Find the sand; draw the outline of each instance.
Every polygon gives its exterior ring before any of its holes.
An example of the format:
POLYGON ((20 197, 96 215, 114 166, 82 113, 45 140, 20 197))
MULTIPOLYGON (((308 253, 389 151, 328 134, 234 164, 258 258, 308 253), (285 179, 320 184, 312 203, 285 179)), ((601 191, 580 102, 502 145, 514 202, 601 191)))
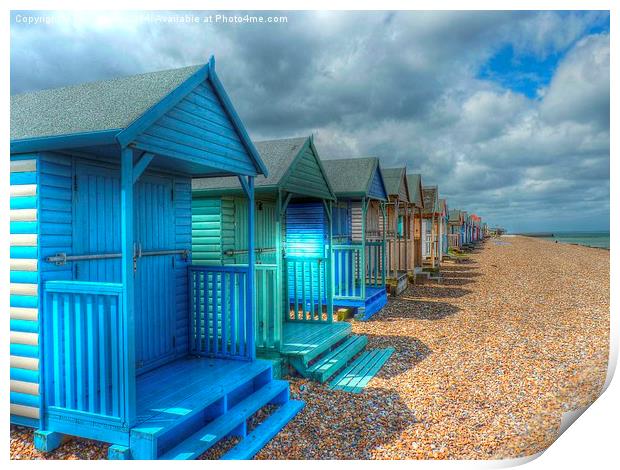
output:
MULTIPOLYGON (((492 239, 471 254, 466 264, 444 263, 442 282, 411 287, 368 322, 353 322, 353 332, 369 336, 369 347, 395 347, 397 351, 361 395, 328 390, 325 386, 299 379, 291 379, 292 395, 306 401, 306 408, 256 456, 263 459, 483 459, 527 456, 548 447, 557 437, 562 413, 591 404, 600 393, 606 377, 609 339, 609 251, 512 236, 499 243, 492 239)), ((103 458, 106 445, 75 439, 47 456, 51 458, 103 458)), ((32 447, 32 430, 11 427, 11 458, 42 458, 32 447)))

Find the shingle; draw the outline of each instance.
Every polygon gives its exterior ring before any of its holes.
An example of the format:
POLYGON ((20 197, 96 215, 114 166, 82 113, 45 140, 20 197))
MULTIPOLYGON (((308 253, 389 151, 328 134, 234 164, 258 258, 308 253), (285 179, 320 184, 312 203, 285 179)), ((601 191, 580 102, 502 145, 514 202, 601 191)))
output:
POLYGON ((334 159, 326 159, 322 162, 328 178, 336 196, 344 194, 365 194, 369 187, 374 171, 378 164, 378 159, 375 157, 362 157, 360 158, 334 159))
POLYGON ((438 200, 437 195, 438 195, 436 186, 428 186, 423 188, 422 192, 424 200, 424 214, 431 214, 437 211, 438 200))
POLYGON ((409 189, 410 198, 412 198, 411 202, 418 206, 419 206, 423 203, 419 189, 421 184, 421 174, 408 174, 407 177, 409 189))
POLYGON ((388 195, 398 195, 400 191, 401 182, 403 177, 403 173, 405 172, 405 168, 390 168, 388 169, 383 169, 383 175, 386 187, 386 191, 388 195))
POLYGON ((11 97, 11 139, 18 139, 54 136, 125 128, 201 68, 202 64, 187 67, 87 83, 65 87, 18 94, 11 97))
MULTIPOLYGON (((308 137, 293 138, 254 142, 254 144, 267 168, 269 173, 269 177, 257 176, 255 180, 255 186, 277 186, 307 141, 308 137)), ((241 187, 237 177, 223 177, 221 178, 202 178, 192 180, 192 190, 211 189, 238 189, 241 187)))

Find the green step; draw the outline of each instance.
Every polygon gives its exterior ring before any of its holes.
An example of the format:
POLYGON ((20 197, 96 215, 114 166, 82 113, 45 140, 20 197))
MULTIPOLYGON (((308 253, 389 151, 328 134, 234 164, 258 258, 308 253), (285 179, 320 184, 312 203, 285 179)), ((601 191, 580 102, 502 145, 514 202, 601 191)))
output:
POLYGON ((158 459, 167 460, 188 460, 195 459, 229 434, 265 405, 281 395, 287 393, 289 385, 287 381, 273 380, 244 399, 222 415, 212 421, 163 455, 158 459))
POLYGON ((317 360, 312 366, 308 368, 308 373, 313 379, 322 383, 326 381, 345 365, 358 353, 366 346, 368 340, 366 336, 353 335, 340 345, 317 360))
POLYGON ((294 400, 289 400, 261 423, 249 434, 240 442, 223 456, 221 460, 243 460, 250 459, 264 447, 305 405, 304 401, 294 400))
POLYGON ((360 393, 363 389, 378 372, 394 351, 394 347, 393 348, 379 349, 364 352, 344 370, 330 383, 329 388, 354 393, 360 393))

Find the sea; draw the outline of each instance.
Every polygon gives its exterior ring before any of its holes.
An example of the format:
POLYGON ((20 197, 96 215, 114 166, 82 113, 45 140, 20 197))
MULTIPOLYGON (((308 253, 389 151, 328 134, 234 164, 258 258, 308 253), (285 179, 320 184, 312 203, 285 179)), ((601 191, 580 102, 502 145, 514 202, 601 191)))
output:
POLYGON ((552 232, 553 236, 545 237, 541 237, 541 238, 554 241, 561 243, 576 244, 585 246, 609 249, 610 247, 610 231, 590 232, 570 232, 552 232))

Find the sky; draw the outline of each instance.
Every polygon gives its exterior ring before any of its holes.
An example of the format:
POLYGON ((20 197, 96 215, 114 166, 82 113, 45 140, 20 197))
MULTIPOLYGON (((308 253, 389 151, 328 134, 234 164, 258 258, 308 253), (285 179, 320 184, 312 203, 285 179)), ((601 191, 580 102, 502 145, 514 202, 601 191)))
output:
POLYGON ((213 12, 13 12, 11 22, 11 94, 202 63, 215 54, 217 72, 253 140, 313 135, 321 158, 378 156, 383 167, 406 166, 409 172, 422 174, 423 185, 436 185, 449 206, 478 214, 490 224, 502 226, 513 232, 609 229, 610 89, 609 13, 602 12, 235 12, 235 16, 264 16, 264 23, 226 23, 213 12))

